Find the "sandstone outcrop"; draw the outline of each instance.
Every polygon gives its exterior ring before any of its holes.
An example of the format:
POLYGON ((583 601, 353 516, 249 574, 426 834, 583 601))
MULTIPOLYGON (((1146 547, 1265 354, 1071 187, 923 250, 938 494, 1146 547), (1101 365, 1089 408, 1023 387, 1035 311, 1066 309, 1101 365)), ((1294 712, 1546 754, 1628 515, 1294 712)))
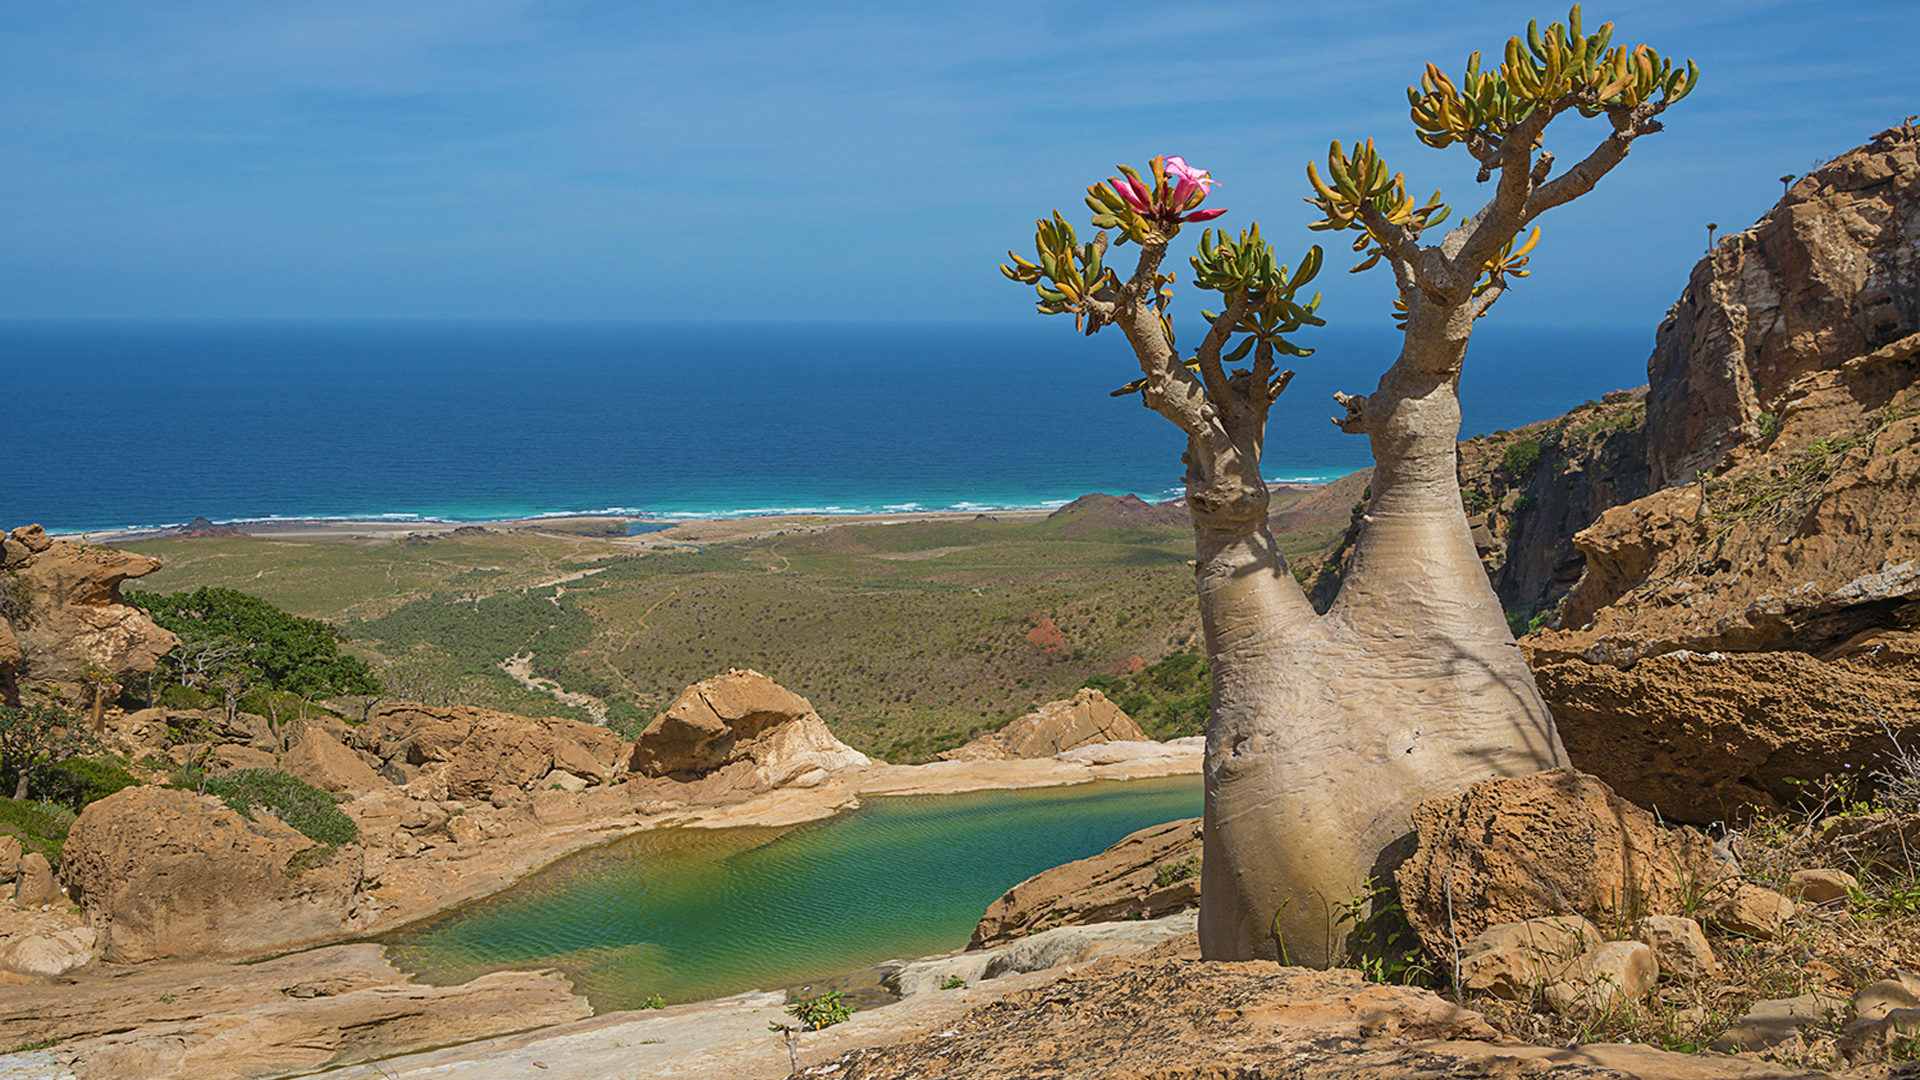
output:
POLYGON ((180 789, 127 788, 89 805, 72 828, 65 846, 62 872, 70 897, 82 906, 106 960, 123 963, 259 952, 337 935, 345 931, 361 897, 362 852, 351 845, 328 851, 266 812, 250 820, 213 800, 180 789))
POLYGON ((413 793, 428 799, 487 800, 502 785, 530 792, 556 768, 587 773, 586 779, 609 783, 625 775, 629 751, 625 743, 605 728, 562 718, 530 718, 468 706, 436 707, 408 703, 388 705, 375 711, 368 724, 350 730, 349 745, 374 753, 385 764, 381 774, 402 779, 413 793))
POLYGON ((981 735, 963 746, 940 753, 941 759, 962 761, 1046 757, 1096 743, 1145 741, 1150 739, 1131 718, 1098 689, 1082 688, 1073 698, 1051 702, 1017 719, 998 732, 981 735))
POLYGON ((870 765, 872 760, 838 741, 806 700, 756 671, 735 669, 687 688, 668 710, 654 720, 635 741, 630 771, 645 777, 673 779, 690 785, 693 800, 719 798, 731 793, 755 793, 785 786, 812 786, 838 771, 870 765))
POLYGON ((988 948, 1056 927, 1141 918, 1153 919, 1199 903, 1201 820, 1194 817, 1135 831, 1099 854, 1049 869, 1014 886, 987 908, 972 935, 968 950, 988 948))
POLYGON ((52 695, 90 706, 101 687, 153 669, 159 657, 178 645, 178 638, 120 599, 120 586, 125 580, 154 572, 161 564, 151 557, 67 540, 54 540, 37 525, 17 528, 0 540, 0 701, 17 703, 22 696, 52 695))
POLYGON ((1492 925, 1519 922, 1541 916, 1577 914, 1595 923, 1616 923, 1644 912, 1673 913, 1737 873, 1718 858, 1706 837, 1692 829, 1663 829, 1652 815, 1615 795, 1604 783, 1567 767, 1521 777, 1486 780, 1460 793, 1428 800, 1414 814, 1417 848, 1395 873, 1401 905, 1430 957, 1445 957, 1492 925))
POLYGON ((391 786, 391 782, 381 776, 354 752, 319 726, 309 726, 303 730, 288 753, 280 760, 279 767, 284 771, 314 786, 330 792, 359 794, 391 786))
POLYGON ((384 959, 379 945, 359 944, 325 948, 245 965, 200 963, 116 972, 110 978, 14 987, 0 995, 0 1037, 9 1045, 58 1041, 45 1055, 50 1076, 65 1068, 78 1080, 131 1078, 217 1080, 284 1075, 581 1018, 591 1010, 561 976, 552 972, 500 972, 449 988, 413 985, 384 959))
POLYGON ((1842 155, 1798 180, 1768 214, 1747 230, 1725 236, 1695 268, 1688 286, 1658 331, 1649 371, 1651 377, 1649 461, 1654 488, 1688 482, 1698 470, 1713 467, 1730 448, 1764 436, 1763 416, 1775 412, 1788 387, 1803 375, 1824 371, 1920 331, 1920 137, 1909 127, 1884 131, 1867 146, 1842 155))

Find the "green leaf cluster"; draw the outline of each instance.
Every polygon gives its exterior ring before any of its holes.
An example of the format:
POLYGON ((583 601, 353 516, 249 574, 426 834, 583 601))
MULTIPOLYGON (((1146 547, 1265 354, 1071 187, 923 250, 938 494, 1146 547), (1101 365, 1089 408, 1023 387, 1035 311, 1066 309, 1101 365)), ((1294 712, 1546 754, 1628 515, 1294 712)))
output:
POLYGON ((228 645, 236 652, 231 664, 244 666, 254 680, 274 689, 308 697, 380 692, 379 685, 366 663, 339 650, 346 636, 340 629, 322 621, 291 615, 265 600, 228 588, 202 587, 189 593, 170 595, 129 592, 128 601, 146 610, 156 623, 180 636, 184 647, 228 645))

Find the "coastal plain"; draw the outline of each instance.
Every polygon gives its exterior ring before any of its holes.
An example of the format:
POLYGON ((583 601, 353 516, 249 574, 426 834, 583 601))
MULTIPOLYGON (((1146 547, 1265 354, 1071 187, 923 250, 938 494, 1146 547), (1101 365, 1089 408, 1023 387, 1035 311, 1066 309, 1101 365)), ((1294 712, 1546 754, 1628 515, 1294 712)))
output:
MULTIPOLYGON (((397 698, 434 703, 462 702, 530 715, 558 715, 636 731, 685 686, 733 666, 752 667, 805 695, 847 744, 888 761, 923 761, 1079 687, 1091 676, 1123 673, 1197 645, 1198 621, 1191 585, 1191 533, 1181 510, 1093 494, 1057 511, 704 519, 628 537, 625 519, 579 518, 460 525, 333 522, 248 524, 174 536, 96 537, 161 560, 165 568, 141 580, 140 589, 165 594, 218 585, 259 596, 293 613, 339 624, 397 698)), ((1345 504, 1282 538, 1289 555, 1312 555, 1338 539, 1345 504)), ((1281 491, 1276 501, 1309 500, 1312 488, 1281 491)))

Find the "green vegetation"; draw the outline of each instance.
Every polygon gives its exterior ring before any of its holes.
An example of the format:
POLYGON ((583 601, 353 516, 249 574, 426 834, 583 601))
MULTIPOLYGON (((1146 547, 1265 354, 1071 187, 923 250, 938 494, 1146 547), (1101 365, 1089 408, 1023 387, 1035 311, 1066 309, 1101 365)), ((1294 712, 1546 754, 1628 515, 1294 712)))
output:
POLYGON ((0 783, 10 783, 13 799, 28 797, 34 777, 43 770, 97 749, 98 741, 85 730, 79 717, 63 706, 36 703, 17 706, 0 705, 0 783))
POLYGON ((940 990, 948 990, 964 988, 967 984, 965 980, 956 975, 949 975, 940 985, 940 990))
POLYGON ((16 799, 0 798, 0 834, 15 836, 25 852, 40 852, 57 868, 60 863, 64 841, 77 815, 69 808, 53 803, 16 799))
POLYGON ((230 700, 257 686, 307 698, 377 692, 381 689, 364 661, 339 651, 345 635, 329 623, 288 614, 266 600, 227 588, 204 586, 183 594, 128 593, 127 601, 145 609, 158 624, 180 636, 182 645, 168 656, 174 681, 188 688, 220 687, 230 700))
POLYGON ((817 1031, 849 1020, 854 1010, 844 1003, 842 991, 829 991, 818 995, 798 997, 786 1006, 786 1012, 801 1022, 802 1030, 817 1031))
POLYGON ((1539 461, 1542 449, 1540 440, 1536 438, 1526 438, 1508 445, 1503 453, 1502 464, 1506 471, 1513 476, 1521 476, 1532 470, 1539 461))
POLYGON ((128 787, 140 785, 141 779, 112 761, 75 758, 35 772, 28 783, 27 796, 32 799, 59 804, 77 812, 90 803, 128 787))
POLYGON ((1088 678, 1083 685, 1099 690, 1123 709, 1152 737, 1161 740, 1204 733, 1212 701, 1212 685, 1206 660, 1195 653, 1182 652, 1171 655, 1134 674, 1115 676, 1098 675, 1088 678))
POLYGON ((1201 865, 1201 856, 1196 853, 1182 860, 1160 864, 1155 869, 1155 887, 1164 888, 1181 881, 1198 876, 1201 865))
POLYGON ((198 782, 205 793, 217 796, 229 807, 251 820, 259 809, 270 813, 318 844, 333 845, 352 843, 358 838, 357 829, 351 818, 339 810, 332 795, 283 772, 269 769, 231 770, 208 777, 181 776, 180 780, 198 782))
POLYGON ((642 1010, 655 1009, 662 1009, 667 1005, 663 995, 655 993, 640 1001, 635 1007, 642 1010))

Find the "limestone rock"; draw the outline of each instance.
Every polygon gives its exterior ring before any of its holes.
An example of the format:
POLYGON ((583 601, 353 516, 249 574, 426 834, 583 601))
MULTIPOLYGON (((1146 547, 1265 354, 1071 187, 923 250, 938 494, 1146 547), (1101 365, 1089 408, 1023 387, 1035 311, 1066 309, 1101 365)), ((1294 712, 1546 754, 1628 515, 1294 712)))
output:
POLYGON ((79 927, 46 935, 27 935, 13 941, 0 959, 0 967, 24 975, 49 978, 57 977, 91 962, 96 936, 91 928, 79 927))
POLYGON ((1860 892, 1860 885, 1854 875, 1842 870, 1826 868, 1810 868, 1796 871, 1790 876, 1787 894, 1790 898, 1807 903, 1818 904, 1845 899, 1860 892))
POLYGON ((1195 931, 1198 915, 1190 910, 1151 919, 1095 923, 1051 928, 985 949, 907 962, 883 976, 882 985, 903 997, 942 990, 950 979, 957 978, 969 985, 1003 976, 1089 962, 1100 957, 1139 950, 1195 931))
POLYGON ((13 529, 0 557, 0 581, 22 605, 18 615, 0 620, 7 633, 0 641, 0 701, 17 701, 22 688, 53 684, 76 703, 92 705, 88 671, 104 672, 115 681, 152 670, 159 657, 180 643, 175 635, 158 627, 145 613, 122 602, 119 586, 126 580, 153 572, 162 565, 151 557, 75 541, 51 539, 36 525, 13 529))
POLYGON ((63 902, 64 896, 55 880, 48 860, 40 852, 30 852, 21 857, 19 877, 13 900, 17 907, 30 907, 63 902))
POLYGON ((586 1000, 573 994, 567 980, 556 972, 494 972, 457 986, 439 987, 396 982, 335 992, 325 984, 292 987, 232 1011, 200 1015, 75 1040, 58 1046, 58 1059, 72 1066, 77 1080, 113 1080, 135 1076, 155 1080, 232 1080, 310 1072, 327 1066, 386 1057, 394 1053, 491 1036, 583 1018, 592 1012, 586 1000))
POLYGON ((1636 1001, 1654 986, 1659 976, 1659 967, 1653 950, 1641 941, 1613 941, 1601 944, 1581 955, 1561 977, 1546 987, 1546 998, 1560 1012, 1578 1016, 1604 1011, 1620 1003, 1636 1001))
POLYGON ((360 898, 362 853, 357 846, 342 847, 314 866, 294 862, 294 857, 317 846, 311 840, 264 812, 251 821, 214 801, 180 789, 128 788, 90 804, 72 828, 64 848, 63 874, 71 897, 84 908, 90 925, 100 934, 102 957, 120 963, 265 951, 341 933, 360 898))
POLYGON ((1056 927, 1139 918, 1153 919, 1198 903, 1202 820, 1193 817, 1133 832, 1099 854, 1046 870, 1016 885, 988 906, 972 935, 968 950, 988 948, 1056 927))
POLYGON ((1841 1056, 1854 1063, 1887 1058, 1896 1045, 1920 1036, 1920 976, 1900 970, 1893 978, 1876 981, 1855 993, 1852 1000, 1854 1016, 1847 1024, 1838 1045, 1841 1056))
POLYGON ((309 726, 304 729, 291 749, 279 763, 282 770, 314 786, 331 792, 357 794, 388 786, 389 782, 357 755, 320 727, 309 726))
POLYGON ((756 671, 736 669, 686 688, 669 709, 649 724, 636 741, 630 771, 644 776, 689 782, 701 781, 710 794, 760 792, 787 785, 817 771, 831 773, 872 764, 869 758, 838 741, 806 700, 756 671))
POLYGON ((1532 919, 1489 927, 1460 949, 1460 985, 1467 990, 1482 992, 1505 1000, 1523 1001, 1563 978, 1577 959, 1602 943, 1601 935, 1591 923, 1576 914, 1532 919))
POLYGON ((15 883, 20 870, 23 852, 19 840, 12 835, 0 834, 0 887, 15 883))
POLYGON ((1778 937, 1795 911, 1795 904, 1779 893, 1751 883, 1743 883, 1736 888, 1719 894, 1700 911, 1703 924, 1724 932, 1753 938, 1770 939, 1778 937))
POLYGON ((1757 1002, 1731 1027, 1712 1041, 1711 1048, 1724 1053, 1765 1049, 1787 1041, 1805 1029, 1829 1024, 1847 1009, 1848 1000, 1817 991, 1792 998, 1757 1002))
POLYGON ((1698 922, 1690 918, 1666 915, 1653 915, 1636 920, 1633 936, 1653 949, 1660 971, 1685 982, 1704 982, 1717 978, 1720 972, 1719 964, 1698 922))
POLYGON ((1146 741, 1148 737, 1129 716, 1097 689, 1081 688, 1072 699, 1053 701, 1005 726, 1000 732, 983 735, 960 747, 941 753, 941 758, 951 760, 972 760, 1045 757, 1097 743, 1146 741))
POLYGON ((1688 286, 1659 329, 1648 366, 1654 389, 1648 404, 1653 486, 1684 483, 1735 446, 1762 436, 1761 414, 1776 410, 1783 393, 1796 378, 1832 367, 1920 330, 1920 167, 1913 137, 1897 128, 1801 177, 1765 217, 1745 231, 1725 236, 1694 269, 1688 286))
POLYGON ((1427 800, 1413 815, 1418 847, 1396 873, 1401 904, 1430 956, 1450 957, 1457 933, 1462 944, 1490 926, 1548 914, 1578 914, 1597 922, 1638 910, 1673 910, 1690 891, 1702 891, 1726 873, 1705 836, 1691 829, 1663 829, 1650 814, 1615 795, 1603 782, 1566 767, 1523 776, 1482 781, 1459 793, 1427 800))
MULTIPOLYGON (((1744 807, 1784 808, 1802 796, 1796 779, 1876 767, 1887 749, 1882 718, 1898 732, 1920 725, 1920 683, 1902 668, 1851 661, 1825 661, 1805 653, 1776 651, 1759 653, 1678 651, 1641 659, 1626 668, 1579 658, 1549 659, 1545 645, 1530 637, 1537 683, 1550 703, 1571 760, 1638 804, 1653 807, 1669 820, 1703 823, 1736 817, 1744 807)), ((1564 642, 1576 635, 1549 633, 1541 639, 1564 642)))
POLYGON ((467 706, 436 707, 397 703, 379 708, 368 723, 352 733, 352 745, 376 754, 386 762, 413 766, 419 770, 407 786, 414 794, 435 800, 489 800, 497 783, 529 790, 557 766, 557 755, 574 764, 570 770, 611 780, 625 774, 629 749, 615 734, 598 726, 560 718, 531 718, 467 706))

